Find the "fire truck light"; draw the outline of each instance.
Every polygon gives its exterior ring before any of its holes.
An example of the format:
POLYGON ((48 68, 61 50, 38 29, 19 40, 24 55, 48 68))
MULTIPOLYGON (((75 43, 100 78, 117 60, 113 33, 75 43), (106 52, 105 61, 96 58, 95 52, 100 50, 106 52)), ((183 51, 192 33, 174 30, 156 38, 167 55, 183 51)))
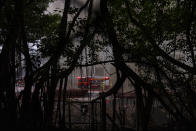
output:
POLYGON ((105 77, 105 80, 109 80, 109 77, 105 77))

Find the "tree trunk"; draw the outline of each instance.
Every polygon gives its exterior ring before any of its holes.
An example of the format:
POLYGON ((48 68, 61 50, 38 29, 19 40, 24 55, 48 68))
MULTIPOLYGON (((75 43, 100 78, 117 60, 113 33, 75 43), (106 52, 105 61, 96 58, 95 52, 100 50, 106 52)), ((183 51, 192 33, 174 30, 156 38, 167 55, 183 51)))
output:
POLYGON ((102 109, 101 107, 102 121, 102 130, 105 131, 106 131, 106 124, 107 126, 106 121, 106 103, 105 98, 106 97, 102 98, 102 107, 101 105, 102 109))

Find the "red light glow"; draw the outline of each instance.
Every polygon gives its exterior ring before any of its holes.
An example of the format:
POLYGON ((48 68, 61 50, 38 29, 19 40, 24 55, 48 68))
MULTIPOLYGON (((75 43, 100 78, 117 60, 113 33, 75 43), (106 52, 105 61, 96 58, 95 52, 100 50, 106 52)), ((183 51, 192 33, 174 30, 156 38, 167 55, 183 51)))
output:
POLYGON ((109 80, 109 77, 105 77, 105 80, 109 80))
POLYGON ((81 77, 77 77, 77 79, 81 79, 81 77))

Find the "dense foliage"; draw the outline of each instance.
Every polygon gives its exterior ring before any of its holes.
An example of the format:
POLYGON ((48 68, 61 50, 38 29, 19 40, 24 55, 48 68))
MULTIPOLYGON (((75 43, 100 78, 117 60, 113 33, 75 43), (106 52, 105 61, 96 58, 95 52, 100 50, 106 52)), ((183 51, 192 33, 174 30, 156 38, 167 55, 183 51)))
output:
POLYGON ((100 95, 96 100, 104 99, 108 96, 115 95, 122 86, 124 81, 128 79, 134 88, 136 95, 137 124, 135 130, 140 131, 147 130, 151 118, 152 108, 155 101, 160 102, 166 112, 172 116, 173 120, 172 130, 186 130, 196 129, 195 125, 196 115, 196 102, 195 82, 196 66, 195 60, 196 36, 195 32, 196 26, 196 2, 193 0, 137 0, 101 0, 94 5, 93 0, 87 0, 77 8, 73 6, 74 0, 66 0, 62 14, 57 14, 47 13, 47 7, 51 0, 38 1, 10 0, 0 0, 0 45, 2 49, 0 53, 0 114, 0 124, 4 127, 9 128, 11 124, 14 127, 38 128, 45 127, 47 128, 53 126, 54 102, 56 89, 60 91, 58 98, 58 110, 63 114, 59 116, 59 126, 65 128, 65 99, 67 87, 68 77, 75 69, 86 64, 96 65, 102 63, 109 63, 115 66, 117 80, 113 87, 107 92, 100 95), (25 86, 21 94, 16 94, 15 90, 15 86, 18 75, 17 73, 23 62, 23 69, 19 70, 25 72, 25 86), (110 61, 100 61, 97 57, 99 52, 107 51, 106 48, 111 49, 110 56, 110 61), (86 63, 84 63, 84 49, 90 51, 86 55, 86 63), (64 65, 59 64, 63 57, 64 65), (63 106, 59 103, 63 100, 63 106), (145 97, 142 92, 146 93, 145 97))

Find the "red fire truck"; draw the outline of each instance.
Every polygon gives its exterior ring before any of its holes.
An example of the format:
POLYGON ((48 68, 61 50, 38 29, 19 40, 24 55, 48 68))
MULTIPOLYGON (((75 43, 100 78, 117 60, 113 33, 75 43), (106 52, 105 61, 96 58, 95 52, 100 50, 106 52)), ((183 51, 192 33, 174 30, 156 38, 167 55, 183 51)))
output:
POLYGON ((78 88, 89 89, 98 89, 98 90, 102 89, 104 90, 109 88, 110 86, 109 77, 77 77, 78 81, 78 88))

